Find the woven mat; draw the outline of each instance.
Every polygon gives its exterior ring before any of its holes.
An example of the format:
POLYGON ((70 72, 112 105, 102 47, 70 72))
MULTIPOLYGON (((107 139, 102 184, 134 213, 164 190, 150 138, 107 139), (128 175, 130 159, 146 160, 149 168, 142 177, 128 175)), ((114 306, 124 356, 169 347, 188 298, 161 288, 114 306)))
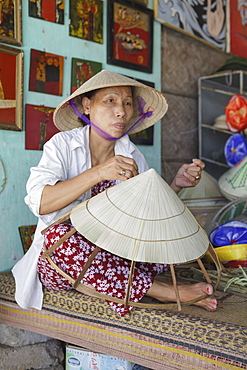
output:
POLYGON ((183 307, 181 313, 174 310, 136 308, 124 317, 119 317, 104 301, 84 295, 74 290, 57 292, 44 289, 44 307, 41 311, 35 310, 23 310, 14 303, 14 280, 11 273, 0 273, 0 322, 43 334, 96 351, 116 356, 157 370, 174 369, 233 369, 242 368, 247 369, 247 303, 245 298, 225 293, 220 300, 219 309, 213 313, 208 313, 202 309, 193 306, 183 307))
MULTIPOLYGON (((191 315, 198 317, 216 321, 218 322, 231 323, 239 325, 247 326, 247 296, 240 296, 227 292, 217 291, 218 306, 216 311, 212 313, 195 306, 184 306, 181 311, 186 314, 191 315)), ((177 273, 179 282, 186 283, 191 283, 197 281, 205 281, 204 277, 200 278, 191 270, 186 269, 182 269, 177 273)), ((158 277, 158 280, 165 281, 171 281, 170 277, 166 274, 163 274, 158 277)))

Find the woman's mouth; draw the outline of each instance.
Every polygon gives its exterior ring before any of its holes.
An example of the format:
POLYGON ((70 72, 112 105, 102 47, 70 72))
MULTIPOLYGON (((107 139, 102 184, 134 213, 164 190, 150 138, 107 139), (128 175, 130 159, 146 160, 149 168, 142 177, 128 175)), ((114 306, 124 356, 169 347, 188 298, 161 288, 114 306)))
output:
POLYGON ((126 128, 126 124, 121 122, 116 122, 118 123, 113 124, 114 128, 118 130, 124 130, 126 128))

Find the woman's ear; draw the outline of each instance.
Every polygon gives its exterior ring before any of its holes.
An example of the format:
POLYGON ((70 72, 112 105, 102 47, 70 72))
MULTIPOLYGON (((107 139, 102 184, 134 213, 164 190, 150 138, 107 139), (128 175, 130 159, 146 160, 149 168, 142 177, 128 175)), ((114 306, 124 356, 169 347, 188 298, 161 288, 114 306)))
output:
POLYGON ((90 113, 90 100, 89 98, 84 96, 82 99, 82 104, 84 111, 84 113, 85 115, 89 115, 90 113))

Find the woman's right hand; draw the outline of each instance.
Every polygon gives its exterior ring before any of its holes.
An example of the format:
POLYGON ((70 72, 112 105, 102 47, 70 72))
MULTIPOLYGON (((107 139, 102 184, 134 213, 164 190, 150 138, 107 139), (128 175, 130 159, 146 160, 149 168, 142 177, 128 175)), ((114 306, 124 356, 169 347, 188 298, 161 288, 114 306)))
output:
POLYGON ((119 180, 123 181, 138 175, 138 167, 134 159, 126 157, 120 155, 116 155, 105 162, 97 166, 97 168, 99 175, 100 181, 107 180, 119 180))
POLYGON ((64 181, 58 182, 54 185, 46 185, 43 190, 41 200, 39 213, 42 215, 47 214, 62 209, 74 201, 80 196, 99 182, 106 180, 119 180, 124 181, 134 176, 138 175, 138 167, 136 163, 132 158, 128 158, 123 156, 118 155, 111 158, 105 162, 89 169, 75 177, 64 181), (120 173, 125 170, 125 175, 120 173))

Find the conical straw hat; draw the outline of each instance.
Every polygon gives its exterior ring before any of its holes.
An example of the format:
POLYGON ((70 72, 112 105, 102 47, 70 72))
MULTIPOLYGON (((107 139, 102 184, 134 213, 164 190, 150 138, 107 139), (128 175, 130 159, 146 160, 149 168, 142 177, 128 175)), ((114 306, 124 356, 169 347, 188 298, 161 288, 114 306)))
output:
POLYGON ((243 160, 238 163, 233 167, 232 167, 221 176, 218 181, 219 187, 222 193, 227 199, 232 200, 243 197, 246 197, 247 193, 247 155, 243 160))
POLYGON ((136 261, 171 264, 188 262, 200 258, 208 250, 209 240, 205 232, 188 209, 166 182, 162 179, 153 168, 137 176, 108 189, 74 208, 70 215, 71 221, 76 230, 93 243, 106 250, 123 258, 136 261))
MULTIPOLYGON (((163 117, 167 111, 168 107, 167 101, 164 95, 159 91, 149 86, 143 84, 135 80, 117 73, 105 70, 102 70, 84 83, 72 94, 61 103, 58 106, 54 112, 53 118, 55 126, 61 131, 69 130, 81 126, 77 116, 69 103, 70 100, 88 92, 98 89, 117 86, 131 86, 133 90, 133 108, 134 112, 132 118, 129 123, 127 130, 140 118, 139 108, 137 98, 139 96, 144 99, 145 105, 143 108, 144 112, 152 111, 152 116, 144 118, 144 120, 131 131, 132 134, 143 130, 153 125, 163 117)), ((81 100, 77 99, 76 98, 77 108, 80 113, 84 114, 83 108, 81 104, 81 100)))
POLYGON ((179 198, 185 202, 187 205, 186 201, 198 200, 202 201, 206 201, 220 199, 224 198, 219 188, 218 181, 212 176, 204 170, 201 174, 201 179, 197 186, 192 188, 186 188, 182 189, 179 194, 179 198))

